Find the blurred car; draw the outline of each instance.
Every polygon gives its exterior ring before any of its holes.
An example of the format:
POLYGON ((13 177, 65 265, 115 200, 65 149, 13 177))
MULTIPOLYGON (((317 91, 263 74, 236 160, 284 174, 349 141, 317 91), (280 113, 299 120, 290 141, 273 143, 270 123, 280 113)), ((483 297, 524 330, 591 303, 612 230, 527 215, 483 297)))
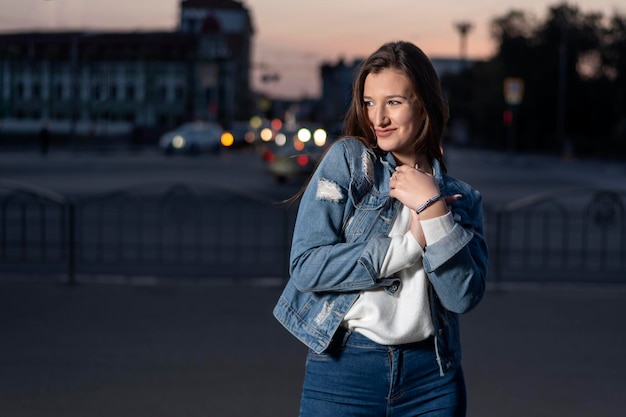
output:
POLYGON ((284 183, 290 180, 297 179, 303 179, 310 175, 317 165, 328 145, 326 133, 323 129, 313 129, 299 127, 299 129, 290 131, 284 130, 277 133, 273 141, 267 144, 262 154, 268 170, 275 178, 280 183, 284 183))
POLYGON ((252 143, 254 136, 254 132, 248 121, 232 121, 222 135, 221 143, 223 147, 230 148, 238 148, 248 146, 252 143), (246 139, 249 134, 253 135, 253 139, 246 139))
POLYGON ((159 146, 161 150, 167 154, 183 153, 190 154, 199 154, 205 152, 216 152, 220 150, 221 146, 221 138, 223 131, 222 127, 218 124, 213 122, 191 122, 182 125, 171 131, 164 133, 159 140, 159 146))

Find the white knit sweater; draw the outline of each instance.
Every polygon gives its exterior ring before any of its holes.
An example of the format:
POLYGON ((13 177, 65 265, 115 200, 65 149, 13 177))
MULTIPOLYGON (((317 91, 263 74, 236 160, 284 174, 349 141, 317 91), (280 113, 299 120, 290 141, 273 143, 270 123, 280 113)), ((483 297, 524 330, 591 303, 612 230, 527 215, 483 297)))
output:
MULTIPOLYGON (((389 235, 392 240, 382 266, 379 278, 395 275, 400 278, 401 284, 397 291, 391 294, 383 288, 373 290, 363 291, 344 318, 344 326, 365 336, 378 343, 385 345, 393 345, 421 341, 434 334, 428 295, 428 279, 423 268, 422 259, 424 252, 409 230, 410 224, 410 209, 402 207, 389 235)), ((427 247, 447 234, 454 225, 451 213, 437 218, 421 221, 427 247)))

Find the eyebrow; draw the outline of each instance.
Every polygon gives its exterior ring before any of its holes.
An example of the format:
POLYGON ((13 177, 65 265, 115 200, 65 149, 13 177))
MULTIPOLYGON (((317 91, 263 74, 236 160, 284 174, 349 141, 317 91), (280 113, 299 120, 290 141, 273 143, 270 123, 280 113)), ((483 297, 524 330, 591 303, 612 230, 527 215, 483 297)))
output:
MULTIPOLYGON (((393 95, 385 96, 385 99, 399 98, 403 99, 408 100, 408 97, 400 94, 391 94, 393 95)), ((363 99, 370 99, 373 97, 365 95, 364 94, 363 99)))

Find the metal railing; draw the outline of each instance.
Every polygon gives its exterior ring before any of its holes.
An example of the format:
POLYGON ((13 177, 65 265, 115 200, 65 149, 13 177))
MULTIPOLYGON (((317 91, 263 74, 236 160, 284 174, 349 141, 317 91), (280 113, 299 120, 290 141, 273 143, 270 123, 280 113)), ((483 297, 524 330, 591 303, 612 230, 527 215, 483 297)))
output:
POLYGON ((67 277, 68 282, 73 282, 75 262, 74 219, 74 206, 71 200, 60 194, 25 184, 15 182, 0 180, 0 274, 14 273, 19 271, 29 273, 44 272, 52 276, 61 274, 67 277))
POLYGON ((494 270, 493 278, 496 282, 507 281, 540 282, 563 282, 626 283, 626 214, 624 208, 626 192, 591 188, 573 188, 556 192, 539 194, 503 205, 496 210, 495 239, 492 243, 494 270))
MULTIPOLYGON (((267 198, 221 189, 181 185, 146 187, 72 198, 22 184, 0 181, 0 276, 32 276, 57 278, 69 283, 90 277, 155 277, 207 279, 218 278, 287 278, 289 248, 296 207, 277 204, 267 198)), ((626 281, 626 233, 625 192, 587 188, 576 188, 553 193, 539 194, 494 208, 485 207, 485 231, 490 250, 490 282, 584 282, 613 283, 626 281)))
POLYGON ((0 182, 0 275, 46 275, 74 283, 81 277, 105 277, 232 278, 286 277, 289 245, 295 209, 260 197, 223 189, 190 187, 186 185, 123 190, 105 194, 70 198, 14 183, 0 182))

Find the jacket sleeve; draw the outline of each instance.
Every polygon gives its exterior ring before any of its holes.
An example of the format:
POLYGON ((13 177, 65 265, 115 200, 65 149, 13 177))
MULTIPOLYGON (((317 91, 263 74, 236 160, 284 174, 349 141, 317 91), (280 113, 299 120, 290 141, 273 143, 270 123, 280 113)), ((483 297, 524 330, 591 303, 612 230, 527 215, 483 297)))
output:
POLYGON ((342 140, 335 143, 326 153, 309 182, 301 198, 293 235, 290 257, 290 278, 299 291, 332 291, 339 292, 358 291, 391 284, 394 279, 378 279, 379 272, 391 240, 388 236, 379 235, 362 242, 346 242, 344 235, 345 219, 349 218, 353 210, 349 196, 349 189, 353 168, 351 158, 347 157, 347 146, 351 145, 342 140))
POLYGON ((423 260, 425 270, 443 307, 455 313, 464 313, 475 307, 482 298, 485 292, 488 257, 488 251, 483 232, 483 220, 482 197, 475 189, 465 197, 470 201, 453 203, 452 210, 455 219, 455 223, 451 231, 445 236, 426 248, 423 260))

